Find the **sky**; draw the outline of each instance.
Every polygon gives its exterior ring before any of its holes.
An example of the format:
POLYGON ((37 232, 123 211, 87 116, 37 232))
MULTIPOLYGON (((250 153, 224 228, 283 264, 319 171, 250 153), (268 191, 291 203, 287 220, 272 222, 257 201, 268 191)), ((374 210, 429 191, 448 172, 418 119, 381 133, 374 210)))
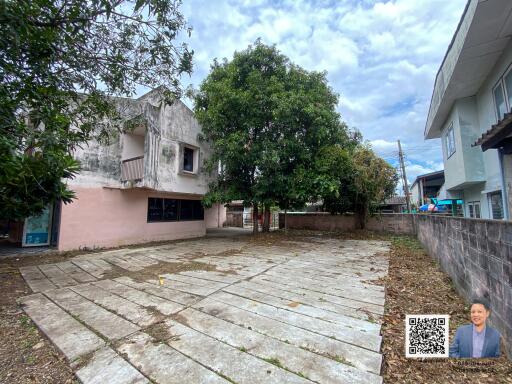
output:
POLYGON ((439 139, 424 141, 423 134, 435 77, 465 7, 467 0, 337 0, 324 1, 284 0, 184 0, 181 10, 193 30, 190 38, 185 40, 194 51, 194 71, 191 77, 182 78, 184 86, 191 85, 197 89, 207 75, 214 58, 231 60, 234 52, 244 50, 259 37, 266 44, 273 44, 294 63, 308 70, 326 71, 329 84, 340 97, 338 111, 349 127, 361 130, 364 139, 370 142, 375 152, 397 167, 398 163, 397 139, 401 141, 405 157, 407 179, 411 184, 418 175, 443 169, 441 146, 439 139))

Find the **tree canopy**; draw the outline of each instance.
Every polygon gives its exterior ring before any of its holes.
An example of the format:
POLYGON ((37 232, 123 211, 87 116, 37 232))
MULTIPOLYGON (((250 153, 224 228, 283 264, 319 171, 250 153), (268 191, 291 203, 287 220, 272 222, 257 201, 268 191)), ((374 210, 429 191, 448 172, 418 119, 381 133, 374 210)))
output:
POLYGON ((190 31, 179 9, 180 2, 170 0, 32 0, 3 0, 0 5, 0 138, 0 217, 15 219, 40 213, 47 204, 59 199, 69 203, 74 196, 64 182, 78 172, 80 166, 72 157, 73 149, 93 138, 106 140, 119 123, 119 115, 110 96, 132 96, 139 85, 154 88, 163 85, 170 90, 168 96, 180 95, 179 75, 192 72, 192 53, 185 43, 177 43, 180 33, 190 31))
POLYGON ((235 52, 233 60, 213 63, 210 73, 203 82, 195 98, 195 114, 202 126, 204 137, 212 146, 213 150, 210 166, 214 166, 220 161, 222 168, 220 176, 205 199, 207 205, 215 201, 225 202, 241 199, 247 204, 278 205, 284 208, 303 206, 310 198, 314 184, 313 164, 319 151, 326 145, 348 145, 351 139, 347 129, 336 110, 338 97, 328 85, 325 73, 309 72, 293 64, 273 46, 267 46, 258 41, 241 52, 235 52))
POLYGON ((214 62, 208 76, 202 83, 195 97, 195 114, 202 126, 204 139, 212 145, 213 155, 208 162, 211 169, 221 163, 221 170, 218 180, 213 184, 204 201, 207 206, 215 202, 228 202, 232 200, 243 200, 246 205, 252 204, 257 212, 258 205, 268 208, 271 204, 286 209, 303 207, 306 202, 322 200, 326 208, 334 214, 358 210, 363 214, 390 193, 390 187, 394 182, 393 169, 382 160, 376 157, 369 148, 362 146, 360 134, 349 130, 337 112, 338 96, 328 85, 325 72, 309 72, 295 65, 274 46, 268 46, 257 41, 244 51, 235 53, 231 61, 214 62))

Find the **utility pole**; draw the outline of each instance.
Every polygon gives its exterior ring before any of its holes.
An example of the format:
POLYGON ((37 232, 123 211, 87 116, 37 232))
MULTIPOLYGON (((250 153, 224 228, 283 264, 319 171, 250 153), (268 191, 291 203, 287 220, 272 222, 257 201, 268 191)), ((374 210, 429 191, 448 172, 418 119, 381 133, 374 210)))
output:
POLYGON ((407 209, 408 212, 411 213, 411 208, 409 192, 408 184, 406 174, 403 155, 400 140, 398 140, 399 157, 400 165, 402 170, 403 182, 403 186, 406 199, 407 209))

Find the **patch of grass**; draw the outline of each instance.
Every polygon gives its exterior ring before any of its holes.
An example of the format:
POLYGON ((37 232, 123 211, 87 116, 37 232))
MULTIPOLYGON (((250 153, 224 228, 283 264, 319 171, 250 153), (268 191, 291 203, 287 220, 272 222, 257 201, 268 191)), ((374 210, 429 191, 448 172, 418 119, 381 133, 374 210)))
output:
POLYGON ((309 379, 308 375, 307 377, 303 372, 299 372, 296 374, 300 377, 307 379, 309 379))
POLYGON ((238 383, 229 377, 225 375, 221 372, 216 372, 219 376, 231 383, 236 384, 238 383))
POLYGON ((241 347, 238 349, 242 352, 247 352, 247 349, 246 348, 242 346, 243 347, 241 347))
POLYGON ((24 339, 21 344, 23 349, 28 349, 34 346, 35 344, 35 342, 33 340, 29 339, 24 339))
POLYGON ((285 369, 283 365, 282 364, 279 359, 275 358, 264 358, 263 360, 280 368, 285 369))
POLYGON ((26 315, 22 315, 20 318, 20 322, 23 328, 24 328, 32 332, 36 330, 35 324, 31 321, 30 317, 26 315))
POLYGON ((345 358, 343 356, 335 355, 331 357, 334 360, 340 363, 354 367, 354 365, 345 358))

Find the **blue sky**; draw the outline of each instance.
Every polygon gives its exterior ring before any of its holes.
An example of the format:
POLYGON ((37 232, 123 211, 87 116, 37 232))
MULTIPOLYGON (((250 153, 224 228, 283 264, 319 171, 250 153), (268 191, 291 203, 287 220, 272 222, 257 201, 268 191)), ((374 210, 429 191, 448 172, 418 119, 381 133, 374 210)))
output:
POLYGON ((375 151, 395 166, 397 158, 396 140, 400 138, 406 157, 406 172, 411 183, 420 174, 442 169, 442 155, 439 140, 423 141, 423 133, 435 76, 464 9, 467 0, 394 0, 388 1, 358 0, 323 1, 261 0, 184 0, 181 9, 193 30, 191 38, 186 41, 194 51, 194 72, 191 78, 182 78, 183 84, 197 87, 207 74, 214 58, 232 58, 234 52, 242 50, 259 38, 266 44, 274 44, 295 63, 309 70, 327 71, 330 85, 340 96, 339 111, 349 126, 359 129, 366 140, 370 141, 375 151))

